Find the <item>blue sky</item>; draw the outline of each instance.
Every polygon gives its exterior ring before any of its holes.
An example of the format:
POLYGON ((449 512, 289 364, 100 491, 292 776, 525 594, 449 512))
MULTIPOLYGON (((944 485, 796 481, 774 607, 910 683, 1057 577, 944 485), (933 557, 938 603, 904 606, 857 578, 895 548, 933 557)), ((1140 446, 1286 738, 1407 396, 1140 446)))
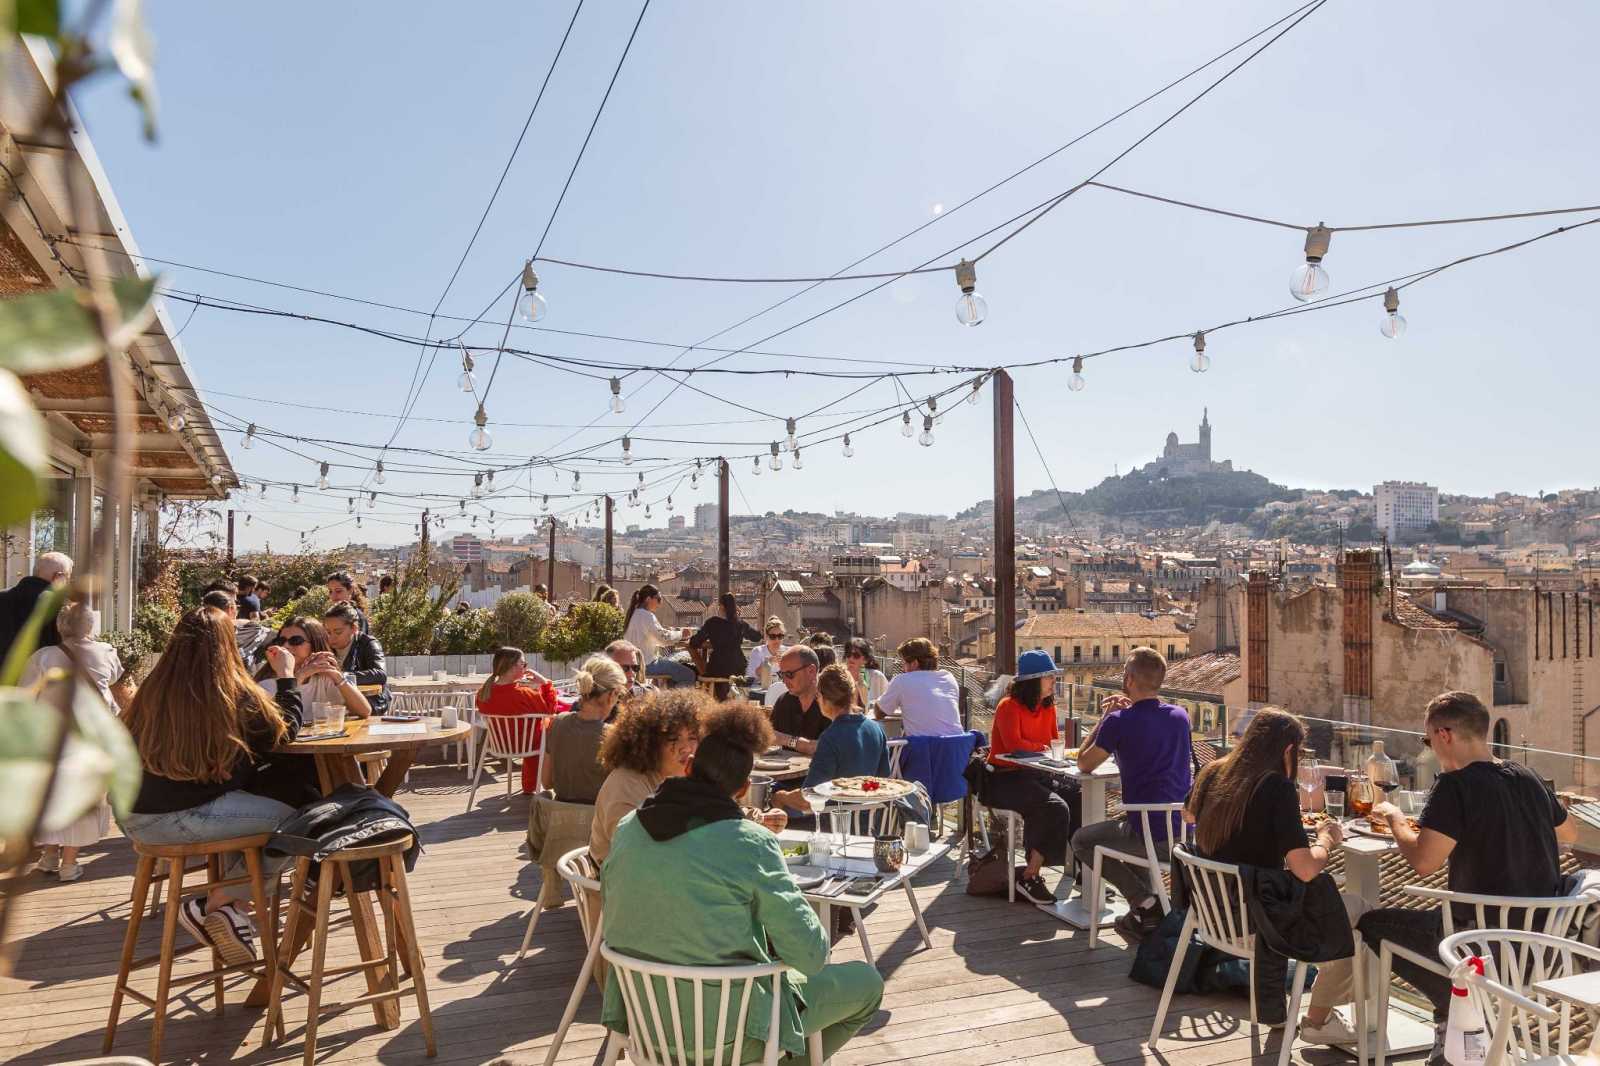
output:
MULTIPOLYGON (((543 249, 550 256, 643 269, 704 274, 825 275, 953 205, 1290 11, 1292 3, 761 4, 655 0, 543 249)), ((573 10, 567 3, 388 4, 381 19, 359 5, 162 3, 149 10, 158 43, 162 139, 151 147, 115 86, 96 87, 80 103, 138 242, 152 256, 425 310, 433 307, 483 208, 573 10)), ((1065 366, 1019 371, 1016 392, 1060 487, 1079 490, 1155 455, 1169 429, 1192 441, 1202 406, 1210 407, 1216 455, 1291 485, 1348 487, 1407 477, 1474 494, 1594 484, 1594 227, 1443 275, 1404 294, 1405 338, 1381 338, 1379 301, 1216 333, 1210 373, 1193 375, 1181 342, 1087 363, 1088 389, 1070 394, 1065 366)), ((1588 44, 1600 29, 1600 9, 1558 3, 1422 5, 1334 0, 1107 173, 1106 182, 1299 223, 1362 224, 1596 203, 1588 44)), ((956 324, 950 273, 906 279, 765 345, 781 352, 927 364, 996 365, 1122 344, 1284 307, 1301 235, 1088 189, 981 264, 989 320, 973 330, 956 324)), ((301 436, 381 444, 396 427, 417 349, 333 327, 202 309, 182 334, 192 367, 212 403, 233 417, 301 436)), ((591 0, 585 7, 505 186, 443 312, 476 315, 533 251, 640 8, 591 0)), ((854 459, 818 444, 801 471, 736 472, 735 510, 954 511, 990 495, 992 462, 989 399, 947 416, 928 450, 888 426, 856 434, 854 459)), ((549 328, 696 342, 797 289, 622 278, 545 266, 549 328)), ((634 376, 626 415, 606 415, 606 383, 507 359, 486 405, 498 457, 544 455, 575 429, 499 425, 594 426, 560 449, 614 439, 668 391, 660 378, 634 376)), ((1210 80, 1204 74, 859 269, 900 270, 944 251, 1095 171, 1210 80)), ((1336 236, 1327 263, 1335 291, 1405 273, 1552 229, 1560 218, 1336 236)), ((722 441, 726 446, 635 444, 643 456, 743 454, 782 435, 782 424, 680 389, 636 435, 722 441)), ((426 318, 166 267, 177 288, 416 335, 426 318)), ((440 357, 398 444, 466 452, 474 405, 440 357)), ((694 384, 775 417, 802 413, 841 396, 859 382, 703 375, 694 384)), ((272 491, 240 542, 288 547, 299 529, 336 527, 347 495, 272 491)), ((514 329, 515 343, 558 355, 660 363, 678 351, 514 329)), ((869 286, 849 281, 824 286, 716 341, 748 345, 869 286)), ((224 434, 241 475, 314 483, 314 464, 224 434)), ((409 540, 416 506, 382 502, 362 528, 321 528, 318 542, 409 540)), ((464 493, 470 477, 390 476, 386 489, 464 493)), ((1019 429, 1018 491, 1049 487, 1043 467, 1019 429)), ((835 409, 886 408, 897 396, 885 381, 835 409)), ((517 488, 497 511, 530 515, 529 475, 500 477, 517 488)), ((724 367, 839 366, 740 354, 724 367)), ((674 494, 676 512, 713 497, 706 483, 674 494)), ((638 471, 583 482, 625 493, 638 471)), ((489 322, 468 337, 494 345, 503 326, 489 322)), ((558 491, 556 478, 539 473, 532 491, 558 491)))

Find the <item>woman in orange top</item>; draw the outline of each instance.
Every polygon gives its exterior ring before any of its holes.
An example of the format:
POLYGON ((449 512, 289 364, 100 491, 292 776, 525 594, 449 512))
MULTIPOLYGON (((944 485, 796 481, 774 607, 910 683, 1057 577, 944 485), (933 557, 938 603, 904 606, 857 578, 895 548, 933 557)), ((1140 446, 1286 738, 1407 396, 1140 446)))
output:
POLYGON ((1034 649, 1019 656, 1018 669, 1005 697, 997 705, 992 727, 989 762, 993 772, 989 775, 986 802, 992 807, 1013 811, 1022 816, 1026 866, 1016 890, 1032 902, 1049 906, 1057 901, 1039 873, 1044 865, 1062 865, 1067 861, 1068 843, 1081 818, 1081 800, 1077 783, 1040 770, 997 761, 994 756, 1023 751, 1044 752, 1058 735, 1053 695, 1053 678, 1058 672, 1048 653, 1034 649))
MULTIPOLYGON (((549 680, 530 668, 522 651, 513 647, 503 647, 496 650, 492 662, 492 675, 479 690, 476 699, 478 713, 486 715, 522 715, 533 714, 554 716, 560 709, 555 688, 549 680)), ((524 758, 522 769, 522 789, 530 794, 538 790, 539 770, 536 757, 524 758)), ((538 721, 532 738, 536 744, 546 724, 538 721)))

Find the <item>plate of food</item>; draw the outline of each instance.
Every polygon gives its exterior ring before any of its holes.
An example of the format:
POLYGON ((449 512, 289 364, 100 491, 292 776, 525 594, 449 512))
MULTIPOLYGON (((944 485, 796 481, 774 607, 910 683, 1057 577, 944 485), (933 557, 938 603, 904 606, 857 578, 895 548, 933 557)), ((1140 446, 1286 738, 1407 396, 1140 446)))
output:
POLYGON ((781 772, 789 770, 791 765, 788 759, 780 758, 758 757, 754 762, 754 769, 759 771, 774 772, 781 772))
POLYGON ((790 874, 797 888, 803 891, 815 888, 824 883, 829 877, 826 871, 813 867, 798 865, 790 867, 790 874))
POLYGON ((818 784, 812 791, 831 800, 846 802, 886 802, 910 796, 915 790, 915 784, 904 780, 874 776, 855 776, 841 778, 818 784))
POLYGON ((1334 819, 1324 811, 1301 811, 1301 818, 1302 828, 1309 830, 1318 830, 1324 824, 1334 819))
MULTIPOLYGON (((1350 820, 1345 825, 1346 830, 1361 835, 1384 839, 1393 839, 1393 835, 1386 820, 1362 817, 1350 820)), ((1408 816, 1405 821, 1413 831, 1420 830, 1420 825, 1416 819, 1408 816)))
POLYGON ((802 865, 809 861, 811 853, 809 843, 805 840, 792 842, 780 842, 780 848, 786 863, 792 866, 802 865))

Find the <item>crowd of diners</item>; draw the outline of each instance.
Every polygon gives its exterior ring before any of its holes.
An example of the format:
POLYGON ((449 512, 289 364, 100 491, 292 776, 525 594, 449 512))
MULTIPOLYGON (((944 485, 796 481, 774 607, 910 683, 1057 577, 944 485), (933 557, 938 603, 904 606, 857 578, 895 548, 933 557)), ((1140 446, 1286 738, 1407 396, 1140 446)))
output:
MULTIPOLYGON (((887 680, 866 641, 788 643, 781 619, 750 628, 732 599, 688 641, 709 677, 754 677, 771 689, 767 702, 725 700, 648 668, 661 649, 684 638, 655 619, 660 593, 645 585, 630 603, 626 635, 578 666, 566 697, 515 648, 500 648, 474 702, 482 715, 546 715, 544 757, 521 768, 523 788, 594 808, 589 853, 600 864, 606 940, 616 951, 662 962, 703 966, 780 959, 795 971, 784 987, 779 1041, 786 1055, 804 1054, 806 1036, 819 1031, 829 1056, 873 1017, 883 981, 869 964, 826 962, 831 938, 788 874, 776 833, 811 816, 804 790, 834 778, 890 772, 884 718, 895 716, 908 736, 962 733, 958 686, 927 639, 909 639, 897 649, 901 670, 887 680), (755 761, 777 743, 811 758, 803 783, 774 793, 770 807, 746 805, 755 761)), ((94 639, 95 617, 86 605, 69 603, 28 665, 25 682, 42 683, 66 661, 79 661, 122 713, 144 769, 142 784, 120 827, 130 839, 147 844, 198 842, 268 832, 318 794, 310 759, 279 751, 302 730, 310 703, 334 702, 361 718, 388 704, 382 648, 370 634, 361 588, 342 571, 327 578, 331 604, 320 618, 298 615, 262 634, 258 582, 220 583, 182 615, 153 671, 136 692, 110 695, 121 671, 113 650, 94 639)), ((1102 701, 1100 718, 1076 755, 1080 773, 1115 759, 1124 804, 1181 803, 1196 855, 1280 871, 1307 882, 1321 876, 1343 836, 1338 821, 1324 821, 1312 836, 1303 827, 1296 779, 1307 731, 1294 715, 1272 707, 1256 711, 1231 751, 1196 774, 1188 714, 1160 697, 1167 664, 1155 649, 1137 648, 1126 661, 1121 692, 1102 701)), ((1488 710, 1469 692, 1445 692, 1427 704, 1421 725, 1441 771, 1415 824, 1387 801, 1372 808, 1415 873, 1427 876, 1448 864, 1450 890, 1502 896, 1549 897, 1562 890, 1558 847, 1577 835, 1562 805, 1538 775, 1490 751, 1488 710)), ((1001 756, 1047 750, 1060 734, 1053 694, 1058 670, 1045 652, 1023 653, 994 711, 983 802, 1021 815, 1025 863, 1016 887, 1026 901, 1052 904, 1044 868, 1091 863, 1095 848, 1142 856, 1144 827, 1129 816, 1084 826, 1075 783, 1001 756)), ((1258 1011, 1265 1024, 1297 1022, 1299 1038, 1314 1044, 1353 1045, 1351 959, 1321 964, 1304 1019, 1287 1019, 1280 969, 1259 965, 1258 1011)), ((178 919, 188 934, 235 963, 255 958, 256 925, 242 886, 183 900, 178 919)), ((1378 909, 1345 896, 1348 919, 1372 948, 1386 941, 1430 956, 1444 935, 1440 909, 1378 909)), ((1150 936, 1164 916, 1144 869, 1111 859, 1103 863, 1103 877, 1130 905, 1116 929, 1132 944, 1150 936)), ((79 876, 74 852, 107 832, 103 805, 45 845, 39 868, 65 881, 79 876)), ((1449 981, 1397 958, 1395 970, 1431 1000, 1442 1040, 1449 981)), ((625 1020, 614 976, 606 991, 604 1021, 619 1028, 625 1020)), ((1171 859, 1168 826, 1152 821, 1157 857, 1171 859)), ((762 1037, 767 1011, 751 1007, 748 1035, 762 1037)), ((71 569, 47 558, 56 571, 43 588, 71 569)))

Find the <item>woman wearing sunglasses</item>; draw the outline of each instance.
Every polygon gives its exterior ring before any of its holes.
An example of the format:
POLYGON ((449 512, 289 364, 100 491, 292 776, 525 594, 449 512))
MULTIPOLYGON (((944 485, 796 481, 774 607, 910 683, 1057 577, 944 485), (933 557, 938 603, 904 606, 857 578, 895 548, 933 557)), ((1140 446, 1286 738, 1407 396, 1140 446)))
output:
MULTIPOLYGON (((348 683, 321 622, 312 617, 296 616, 289 619, 281 628, 272 643, 286 648, 292 657, 294 672, 306 710, 319 703, 341 703, 350 715, 362 718, 368 717, 371 711, 369 702, 354 683, 348 683)), ((269 694, 273 691, 269 667, 264 666, 256 677, 269 694)))
POLYGON ((757 679, 758 686, 764 688, 772 686, 776 681, 777 665, 786 650, 784 642, 787 633, 781 618, 774 616, 768 619, 764 628, 764 642, 756 646, 750 654, 747 667, 749 674, 757 679))

